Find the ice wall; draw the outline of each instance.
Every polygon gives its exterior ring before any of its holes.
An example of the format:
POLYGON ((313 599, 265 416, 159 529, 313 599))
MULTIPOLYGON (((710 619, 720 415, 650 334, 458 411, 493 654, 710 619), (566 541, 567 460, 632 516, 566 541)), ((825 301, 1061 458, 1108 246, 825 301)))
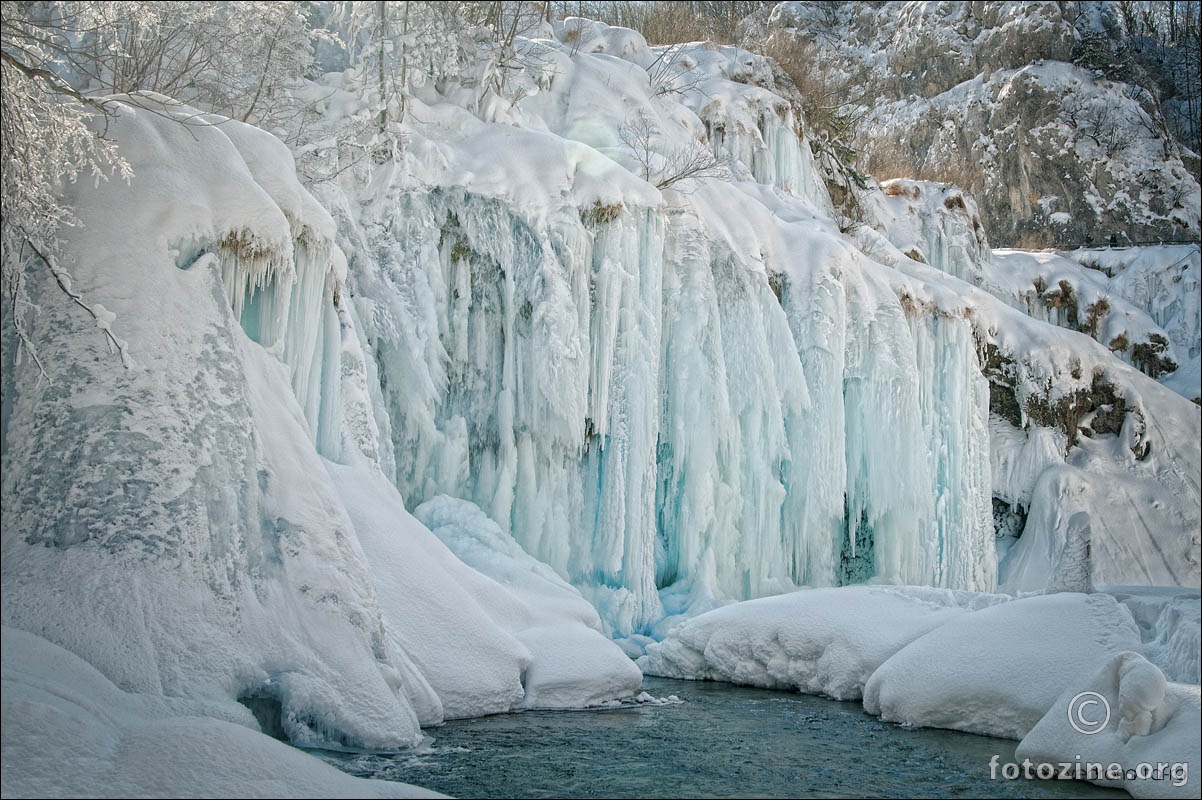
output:
POLYGON ((738 179, 748 179, 783 190, 809 203, 829 217, 833 215, 833 205, 806 137, 798 135, 799 122, 791 105, 773 90, 775 86, 770 63, 763 57, 735 47, 692 47, 679 65, 688 69, 688 77, 677 77, 676 82, 688 88, 680 92, 680 103, 695 113, 703 125, 709 146, 722 164, 738 179))
POLYGON ((894 178, 880 184, 881 192, 871 191, 864 193, 863 202, 873 224, 883 231, 888 239, 908 256, 967 282, 982 285, 989 270, 991 255, 985 231, 974 199, 954 185, 894 178))
POLYGON ((1110 284, 1118 293, 1144 308, 1157 324, 1166 331, 1181 357, 1197 358, 1202 352, 1202 306, 1198 301, 1202 285, 1202 258, 1197 245, 1168 245, 1161 247, 1140 247, 1117 250, 1079 250, 1069 254, 1070 258, 1091 268, 1104 270, 1111 278, 1110 284))
POLYGON ((873 579, 991 591, 997 583, 989 499, 988 398, 969 321, 904 295, 833 227, 828 196, 786 102, 771 92, 768 62, 736 48, 689 47, 674 57, 676 92, 657 91, 656 54, 632 31, 573 21, 588 28, 558 53, 555 80, 520 106, 522 125, 498 125, 440 104, 414 100, 409 155, 400 165, 373 171, 369 193, 349 183, 322 196, 335 210, 349 258, 348 286, 374 370, 379 463, 395 480, 410 508, 440 494, 472 500, 531 554, 553 567, 597 606, 608 632, 621 636, 662 632, 667 619, 730 600, 873 579), (724 160, 729 180, 695 179, 656 192, 625 136, 633 104, 640 108, 654 145, 669 159, 702 141, 724 160))
POLYGON ((980 370, 972 328, 963 321, 935 315, 911 318, 911 325, 915 330, 916 358, 923 437, 930 453, 928 469, 934 480, 934 506, 939 552, 936 561, 941 567, 928 582, 934 585, 986 587, 991 591, 997 581, 991 508, 992 466, 990 462, 991 442, 988 421, 989 387, 980 370))
POLYGON ((369 243, 351 256, 349 284, 375 358, 387 435, 398 484, 410 507, 443 493, 472 500, 534 556, 552 566, 597 606, 610 634, 655 634, 664 620, 714 602, 776 594, 803 585, 834 585, 871 580, 991 590, 997 581, 989 505, 988 391, 979 369, 972 327, 963 317, 904 302, 877 266, 839 238, 805 197, 755 182, 702 184, 666 203, 629 180, 623 194, 604 202, 561 204, 585 179, 578 170, 569 189, 547 188, 545 206, 482 190, 473 156, 501 133, 516 151, 528 150, 521 133, 487 126, 473 132, 441 171, 457 179, 433 186, 409 174, 364 204, 359 225, 345 238, 369 243))
POLYGON ((579 584, 622 590, 627 576, 641 576, 640 597, 649 607, 629 611, 644 622, 658 615, 654 583, 654 467, 658 427, 659 369, 661 221, 652 211, 616 211, 615 219, 582 221, 578 212, 558 218, 556 227, 537 229, 497 201, 452 190, 400 193, 395 198, 396 217, 373 223, 383 270, 351 261, 362 312, 372 336, 397 464, 396 481, 411 506, 442 493, 470 499, 484 509, 532 553, 579 584))
POLYGON ((795 585, 790 550, 799 545, 799 528, 781 515, 788 484, 798 481, 793 452, 802 445, 795 434, 810 403, 802 368, 785 315, 762 270, 745 263, 726 241, 716 240, 707 229, 703 208, 672 215, 665 257, 665 304, 664 395, 659 452, 659 527, 664 546, 659 572, 659 586, 707 579, 706 570, 712 570, 713 590, 727 597, 748 597, 779 592, 795 585))

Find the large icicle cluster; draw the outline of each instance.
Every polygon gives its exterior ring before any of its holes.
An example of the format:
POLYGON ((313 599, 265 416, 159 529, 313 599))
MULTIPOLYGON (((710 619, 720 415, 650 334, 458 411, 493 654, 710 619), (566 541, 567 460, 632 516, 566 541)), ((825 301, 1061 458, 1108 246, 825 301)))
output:
POLYGON ((803 585, 835 585, 872 579, 991 591, 997 581, 989 487, 988 387, 980 372, 973 328, 960 309, 941 313, 916 285, 909 297, 838 234, 807 143, 795 135, 790 107, 767 87, 740 82, 772 82, 764 60, 735 48, 686 47, 673 54, 672 67, 692 76, 674 96, 655 91, 655 54, 631 31, 589 23, 578 49, 543 41, 562 56, 553 84, 521 105, 524 128, 485 123, 432 97, 415 102, 405 171, 373 175, 372 191, 358 211, 333 192, 350 258, 349 282, 378 372, 383 458, 410 506, 442 493, 472 500, 528 550, 583 590, 614 635, 655 634, 673 617, 726 601, 778 593, 803 585), (700 142, 712 146, 730 173, 728 181, 690 180, 661 193, 640 179, 649 175, 621 133, 635 104, 669 158, 700 142))
POLYGON ((919 261, 968 281, 1027 318, 1000 311, 965 287, 960 291, 976 324, 989 383, 993 501, 1000 556, 1000 586, 1009 591, 1034 591, 1058 585, 1080 549, 1090 551, 1091 580, 1097 585, 1198 585, 1199 555, 1198 435, 1164 436, 1167 431, 1197 431, 1197 411, 1138 374, 1129 364, 1188 398, 1198 397, 1197 280, 1198 249, 1196 244, 1065 253, 989 250, 976 220, 976 203, 955 186, 901 180, 885 183, 883 193, 866 197, 874 228, 856 234, 866 252, 918 277, 930 273, 919 261), (1071 521, 1079 511, 1089 515, 1089 526, 1074 526, 1071 521))

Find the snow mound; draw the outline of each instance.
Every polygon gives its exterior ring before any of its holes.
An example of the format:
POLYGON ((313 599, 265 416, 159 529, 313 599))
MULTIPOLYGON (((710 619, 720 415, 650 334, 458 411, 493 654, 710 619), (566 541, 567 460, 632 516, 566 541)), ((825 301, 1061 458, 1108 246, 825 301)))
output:
POLYGON ((406 511, 397 491, 376 469, 327 464, 329 474, 350 514, 356 534, 372 570, 372 577, 389 637, 399 650, 408 656, 422 679, 406 683, 423 725, 438 724, 444 719, 507 712, 524 697, 521 676, 532 660, 525 646, 494 622, 488 608, 520 610, 521 602, 495 583, 463 563, 406 511))
POLYGON ((485 605, 483 610, 502 628, 512 633, 528 649, 531 659, 524 677, 525 695, 520 703, 520 708, 576 708, 590 706, 638 692, 643 674, 617 645, 603 635, 601 621, 595 609, 571 586, 546 565, 527 554, 515 540, 471 503, 440 495, 416 508, 415 515, 463 562, 499 583, 520 601, 515 606, 485 605))
POLYGON ((1045 714, 1066 687, 1080 683, 1103 662, 1120 652, 1141 650, 1139 634, 1129 612, 1112 597, 1102 594, 1060 593, 1019 599, 958 617, 904 647, 880 666, 864 687, 864 709, 887 720, 913 725, 945 728, 1020 740, 1045 714))
POLYGON ((1105 775, 1087 775, 1087 779, 1100 785, 1122 787, 1134 797, 1198 798, 1202 722, 1199 686, 1168 683, 1159 669, 1137 653, 1126 652, 1115 655, 1105 666, 1088 679, 1070 684, 1034 728, 1022 739, 1016 751, 1016 759, 1055 764, 1086 762, 1123 765, 1125 775, 1119 780, 1108 780, 1105 775), (1165 765, 1161 773, 1145 772, 1146 766, 1165 765))
POLYGON ((250 712, 238 705, 216 705, 182 699, 123 692, 93 667, 71 653, 34 634, 4 626, 2 665, 3 770, 0 788, 4 796, 177 797, 182 793, 208 797, 437 797, 441 795, 399 782, 367 780, 352 777, 313 757, 256 731, 250 712))
POLYGON ((682 622, 660 643, 649 645, 637 664, 645 673, 674 678, 720 680, 766 688, 794 689, 844 700, 861 698, 865 682, 882 663, 908 643, 964 613, 1009 600, 1004 596, 921 587, 853 586, 806 590, 729 605, 682 622))

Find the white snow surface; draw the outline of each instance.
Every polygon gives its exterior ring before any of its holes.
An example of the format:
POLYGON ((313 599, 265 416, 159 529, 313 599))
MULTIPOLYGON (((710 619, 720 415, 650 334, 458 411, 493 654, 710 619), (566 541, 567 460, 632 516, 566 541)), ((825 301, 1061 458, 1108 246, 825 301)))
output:
POLYGON ((370 565, 386 628, 397 648, 408 655, 421 681, 405 681, 406 690, 414 696, 414 709, 426 709, 418 718, 423 725, 437 724, 444 719, 510 711, 523 697, 521 674, 531 663, 530 653, 519 641, 497 626, 486 610, 487 606, 515 607, 520 602, 489 579, 464 564, 405 510, 398 494, 381 474, 369 467, 358 468, 328 464, 331 479, 350 512, 358 538, 370 565))
POLYGON ((1202 604, 1197 591, 1183 588, 1124 586, 1111 586, 1100 589, 1119 600, 1132 614, 1139 627, 1145 656, 1164 672, 1167 679, 1172 682, 1198 684, 1200 677, 1200 651, 1202 647, 1202 604))
POLYGON ((870 677, 864 689, 864 709, 884 719, 910 725, 945 728, 1021 740, 1039 721, 1065 689, 1083 682, 1113 656, 1126 651, 1142 652, 1139 634, 1130 613, 1110 595, 1067 593, 1022 598, 956 617, 898 651, 870 677))
POLYGON ((637 664, 647 674, 696 680, 719 680, 765 688, 796 690, 846 700, 860 700, 865 683, 877 668, 905 645, 957 616, 1009 600, 1006 596, 921 587, 851 586, 838 588, 810 589, 728 605, 682 622, 661 642, 649 645, 637 664))
POLYGON ((5 626, 2 630, 3 688, 0 698, 4 731, 0 788, 5 797, 175 797, 185 795, 211 797, 438 797, 442 795, 399 782, 355 779, 314 757, 260 733, 250 711, 240 706, 122 691, 96 669, 72 653, 30 633, 5 626))
POLYGON ((1163 673, 1137 652, 1125 652, 1114 655, 1105 665, 1085 679, 1070 684, 1018 746, 1015 756, 1020 762, 1027 758, 1036 763, 1076 763, 1119 764, 1125 769, 1123 780, 1089 777, 1097 785, 1121 787, 1137 798, 1193 798, 1199 795, 1202 739, 1199 686, 1167 682, 1163 673), (1142 764, 1167 766, 1159 777, 1138 774, 1142 764), (1095 723, 1083 727, 1094 732, 1085 735, 1071 724, 1107 722, 1099 731, 1095 723), (1098 705, 1082 710, 1081 703, 1092 701, 1098 705), (1082 699, 1082 692, 1094 693, 1082 699))
MULTIPOLYGON (((1087 690, 1088 678, 1122 652, 1147 665, 1145 672, 1197 695, 1199 597, 1194 590, 1115 586, 1095 595, 1070 592, 1020 597, 920 587, 870 585, 812 589, 731 604, 678 623, 661 641, 648 644, 637 665, 647 674, 694 680, 717 680, 766 688, 821 694, 844 700, 862 699, 866 711, 906 725, 948 728, 1020 740, 1037 722, 1046 728, 1062 692, 1087 690)), ((1139 760, 1120 754, 1111 759, 1130 765, 1139 760)), ((1058 760, 1072 760, 1073 752, 1060 750, 1058 760)))
POLYGON ((521 708, 579 708, 637 694, 643 678, 638 668, 614 642, 603 635, 601 621, 594 607, 549 567, 528 555, 514 540, 471 503, 440 495, 416 508, 415 515, 466 564, 499 583, 520 602, 507 605, 486 601, 483 611, 503 629, 512 633, 531 652, 531 662, 525 673, 521 708))

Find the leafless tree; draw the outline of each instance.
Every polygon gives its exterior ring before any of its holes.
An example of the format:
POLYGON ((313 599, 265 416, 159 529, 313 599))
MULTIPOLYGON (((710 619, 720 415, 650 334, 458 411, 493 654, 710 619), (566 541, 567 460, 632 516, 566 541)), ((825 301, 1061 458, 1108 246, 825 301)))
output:
POLYGON ((692 179, 728 177, 729 173, 727 165, 717 158, 711 150, 700 142, 691 142, 687 145, 672 145, 661 151, 657 145, 664 140, 651 119, 645 112, 641 111, 619 128, 619 137, 639 166, 640 176, 662 190, 692 179))

